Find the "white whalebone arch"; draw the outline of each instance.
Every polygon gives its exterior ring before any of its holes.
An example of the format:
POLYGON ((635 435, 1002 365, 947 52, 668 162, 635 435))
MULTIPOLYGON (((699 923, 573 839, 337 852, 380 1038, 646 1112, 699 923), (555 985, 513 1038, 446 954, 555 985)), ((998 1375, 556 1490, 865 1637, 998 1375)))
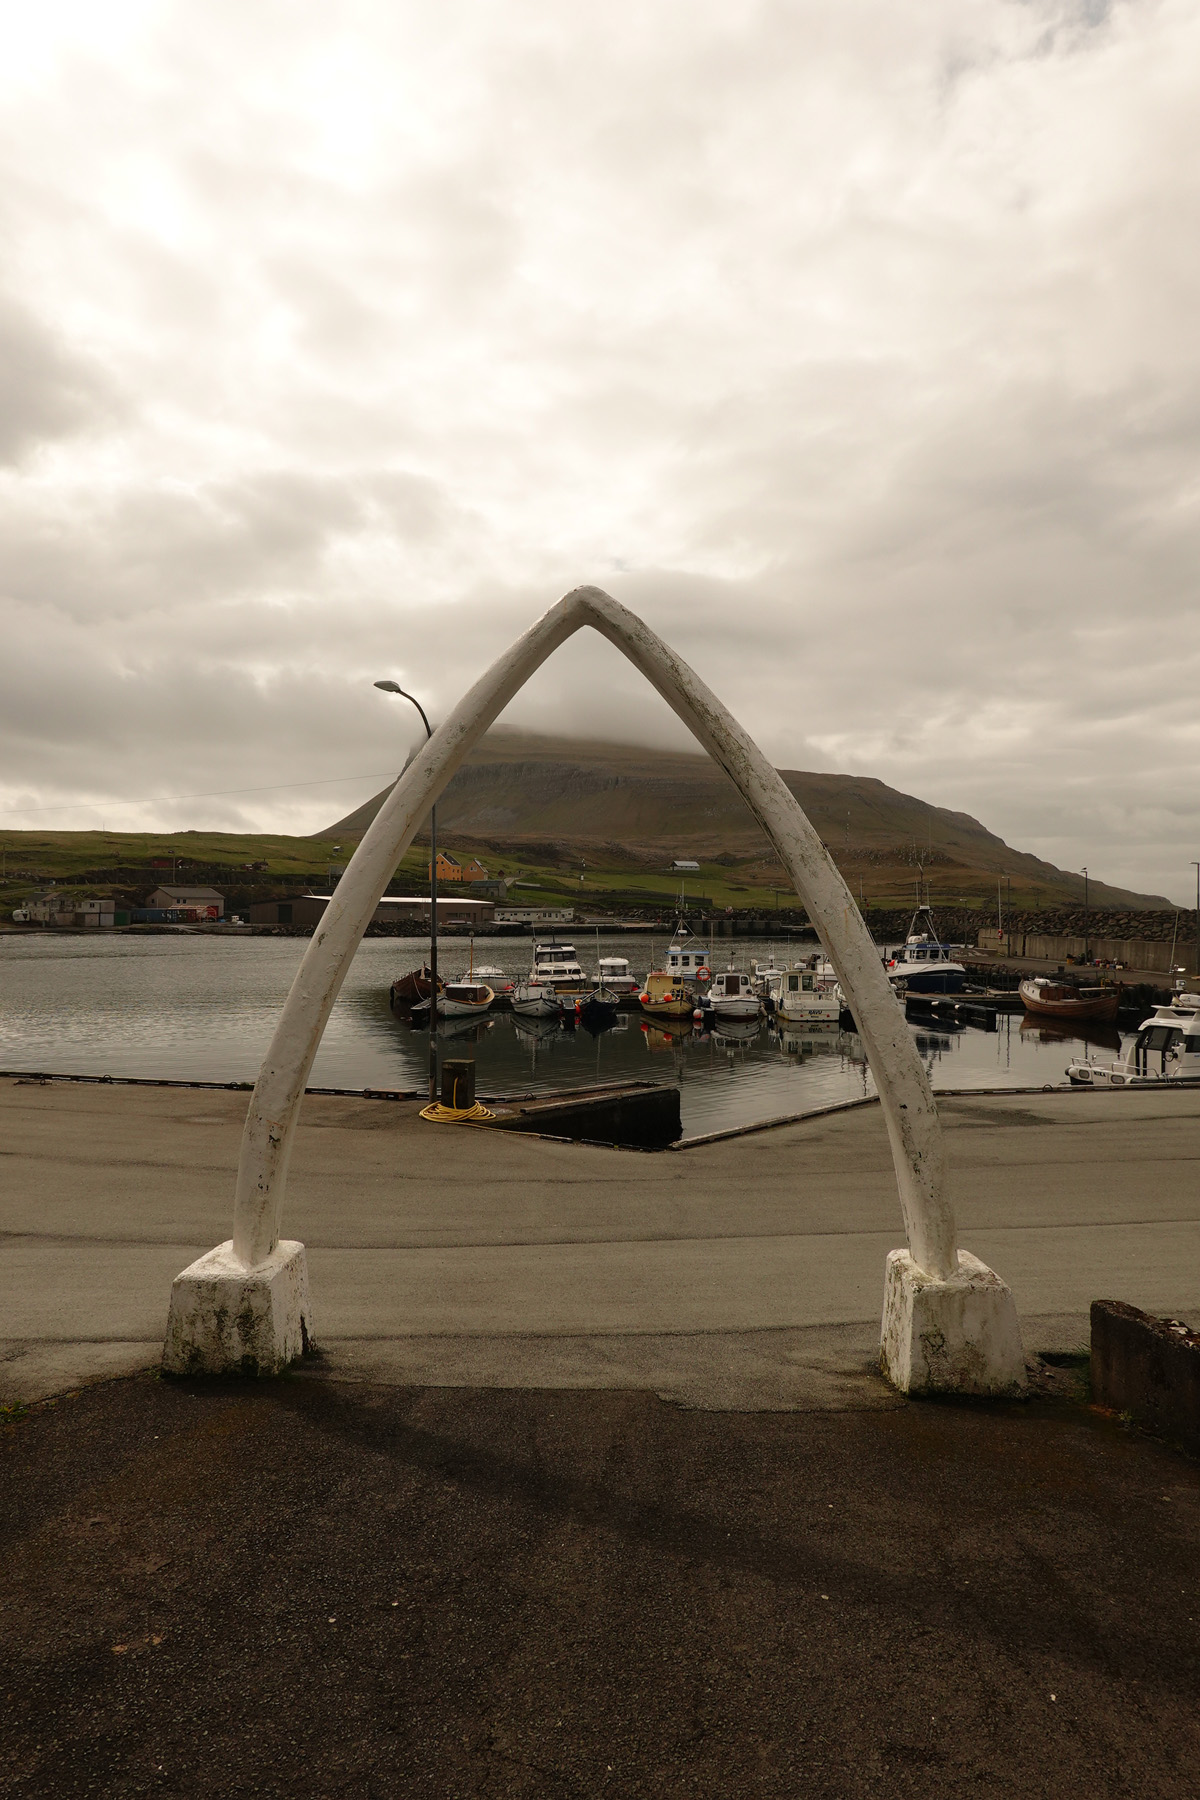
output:
POLYGON ((942 1133, 930 1088, 910 1033, 852 895, 801 808, 774 768, 706 685, 635 615, 596 587, 574 589, 533 625, 474 685, 398 780, 358 847, 302 959, 256 1084, 242 1140, 236 1192, 232 1262, 248 1272, 269 1262, 278 1244, 289 1158, 304 1089, 326 1022, 367 924, 418 827, 476 742, 545 659, 582 626, 591 626, 612 642, 643 673, 734 783, 776 849, 833 962, 867 1049, 889 1135, 912 1264, 921 1275, 938 1283, 957 1276, 959 1268, 942 1133))

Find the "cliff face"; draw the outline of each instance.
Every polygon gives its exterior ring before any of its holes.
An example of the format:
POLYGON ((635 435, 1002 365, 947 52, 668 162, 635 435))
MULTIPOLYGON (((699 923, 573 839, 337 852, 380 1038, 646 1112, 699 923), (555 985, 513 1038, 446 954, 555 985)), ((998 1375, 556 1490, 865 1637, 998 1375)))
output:
MULTIPOLYGON (((456 839, 535 852, 550 849, 658 866, 676 856, 734 863, 761 857, 767 849, 759 827, 728 778, 704 755, 577 740, 546 738, 499 730, 488 734, 456 776, 439 804, 439 828, 456 839)), ((782 776, 844 869, 862 871, 888 866, 960 869, 975 876, 1004 874, 1055 899, 1082 898, 1082 878, 1013 848, 969 815, 932 805, 867 777, 784 770, 782 776)), ((1167 906, 1165 899, 1091 882, 1095 903, 1139 908, 1167 906)), ((385 797, 386 789, 322 834, 354 836, 366 829, 385 797)))

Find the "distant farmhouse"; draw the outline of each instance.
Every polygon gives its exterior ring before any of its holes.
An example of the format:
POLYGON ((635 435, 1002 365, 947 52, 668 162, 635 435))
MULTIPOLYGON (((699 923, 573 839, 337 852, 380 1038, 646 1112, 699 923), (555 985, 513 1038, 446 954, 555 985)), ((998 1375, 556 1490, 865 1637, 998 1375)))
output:
MULTIPOLYGON (((485 881, 489 879, 487 870, 475 857, 465 863, 461 862, 451 853, 439 851, 437 858, 437 877, 439 884, 443 882, 470 882, 485 881)), ((427 872, 432 874, 432 869, 427 864, 427 872)))

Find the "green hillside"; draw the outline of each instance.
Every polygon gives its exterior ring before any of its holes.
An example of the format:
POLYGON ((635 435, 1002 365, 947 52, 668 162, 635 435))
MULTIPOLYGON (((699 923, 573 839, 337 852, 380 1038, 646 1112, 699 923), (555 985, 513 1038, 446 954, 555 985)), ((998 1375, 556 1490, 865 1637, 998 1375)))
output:
MULTIPOLYGON (((626 745, 549 738, 499 729, 487 735, 455 777, 439 805, 439 833, 474 853, 558 864, 660 872, 676 857, 694 858, 703 866, 698 885, 706 894, 720 877, 768 889, 785 879, 759 828, 729 779, 703 754, 658 751, 626 745)), ((997 878, 1007 877, 1013 903, 1038 906, 1082 899, 1083 879, 1008 845, 973 817, 903 794, 874 778, 784 770, 782 775, 840 865, 854 892, 881 904, 902 903, 914 895, 918 879, 947 899, 995 901, 997 878)), ((1167 900, 1091 880, 1090 889, 1095 905, 1159 909, 1167 900)), ((385 797, 386 790, 333 825, 326 835, 343 838, 362 834, 385 797)))

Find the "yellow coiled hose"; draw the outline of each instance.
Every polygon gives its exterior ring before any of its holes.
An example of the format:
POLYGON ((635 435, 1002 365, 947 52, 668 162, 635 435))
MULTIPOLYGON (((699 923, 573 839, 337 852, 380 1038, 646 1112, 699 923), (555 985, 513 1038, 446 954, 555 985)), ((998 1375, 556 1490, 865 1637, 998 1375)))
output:
POLYGON ((420 1117, 435 1122, 467 1122, 493 1119, 496 1115, 479 1101, 469 1108, 447 1107, 440 1102, 434 1102, 421 1109, 420 1117))

